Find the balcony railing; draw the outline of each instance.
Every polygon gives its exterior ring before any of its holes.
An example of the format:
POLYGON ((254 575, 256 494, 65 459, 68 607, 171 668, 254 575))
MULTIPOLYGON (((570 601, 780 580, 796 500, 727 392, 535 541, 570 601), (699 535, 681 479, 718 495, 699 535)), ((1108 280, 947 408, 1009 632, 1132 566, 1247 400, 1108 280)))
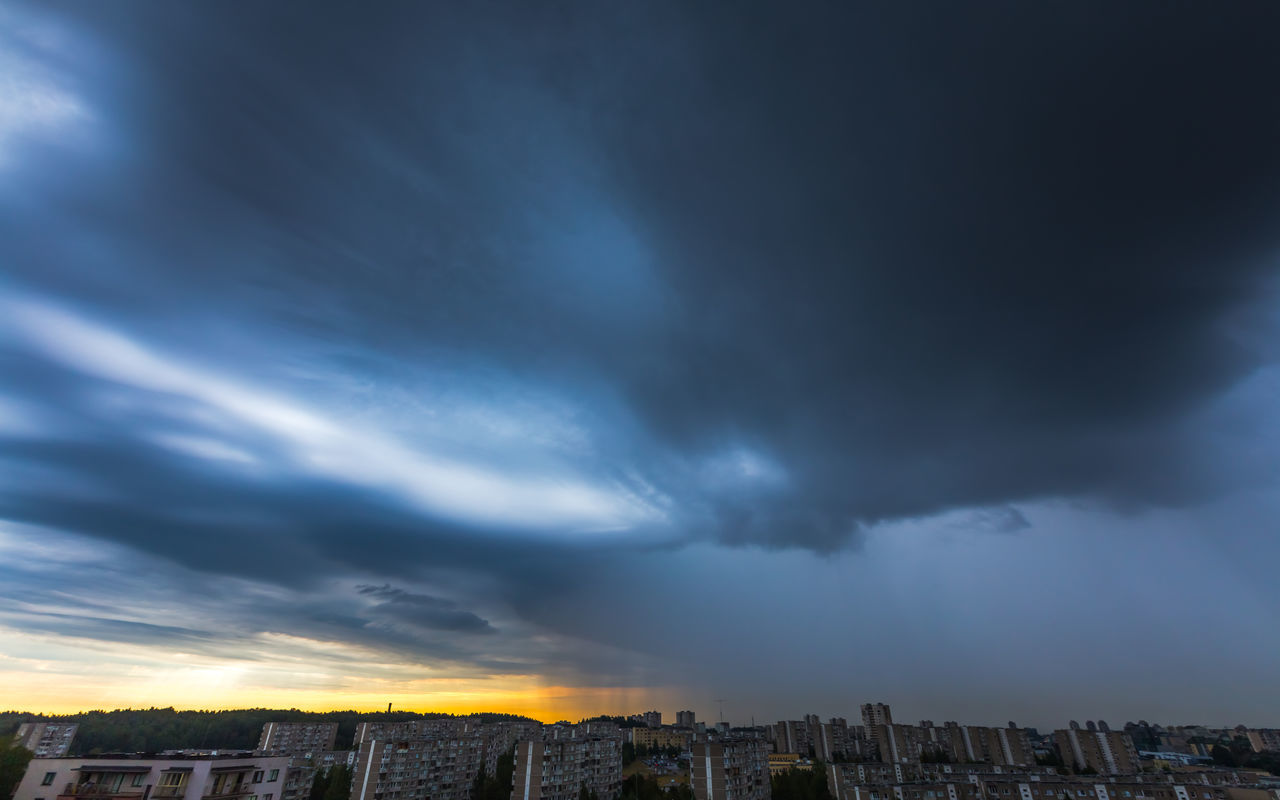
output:
POLYGON ((63 792, 58 795, 59 798, 80 798, 80 800, 134 800, 141 797, 143 793, 143 787, 122 786, 118 788, 114 788, 93 784, 74 784, 68 783, 65 787, 63 792))
POLYGON ((240 785, 228 788, 224 788, 215 792, 202 795, 202 800, 237 800, 240 798, 247 797, 255 793, 250 784, 241 784, 240 785))

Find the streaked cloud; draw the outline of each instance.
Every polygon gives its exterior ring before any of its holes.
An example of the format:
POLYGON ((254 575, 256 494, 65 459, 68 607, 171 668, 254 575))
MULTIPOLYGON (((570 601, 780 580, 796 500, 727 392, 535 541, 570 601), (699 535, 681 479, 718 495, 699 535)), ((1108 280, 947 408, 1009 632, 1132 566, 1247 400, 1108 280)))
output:
POLYGON ((1258 713, 1280 651, 1256 631, 1275 627, 1276 430, 1280 116, 1261 98, 1280 67, 1277 7, 1166 8, 1158 15, 1078 4, 1019 13, 837 5, 796 16, 776 4, 741 4, 731 16, 696 5, 368 7, 355 14, 308 6, 18 4, 0 14, 0 684, 50 711, 67 704, 349 705, 524 710, 550 717, 671 702, 707 712, 721 695, 731 715, 841 713, 874 696, 912 713, 967 719, 1005 702, 998 717, 1052 725, 1068 706, 1098 701, 1142 716, 1258 713), (1214 648, 1235 650, 1243 667, 1213 696, 1214 648), (1180 667, 1154 677, 1141 661, 1157 653, 1180 667))

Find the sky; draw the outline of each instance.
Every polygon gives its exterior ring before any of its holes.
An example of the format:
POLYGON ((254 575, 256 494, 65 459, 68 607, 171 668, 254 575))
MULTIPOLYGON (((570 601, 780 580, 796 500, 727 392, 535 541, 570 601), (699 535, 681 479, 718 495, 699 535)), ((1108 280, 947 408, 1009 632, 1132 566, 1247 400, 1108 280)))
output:
POLYGON ((503 710, 549 720, 659 708, 744 724, 817 714, 857 717, 860 702, 890 702, 896 718, 1063 727, 1069 719, 1280 726, 1280 404, 1280 108, 1275 101, 1280 7, 1273 4, 953 3, 125 3, 0 3, 0 707, 51 712, 135 706, 503 710))

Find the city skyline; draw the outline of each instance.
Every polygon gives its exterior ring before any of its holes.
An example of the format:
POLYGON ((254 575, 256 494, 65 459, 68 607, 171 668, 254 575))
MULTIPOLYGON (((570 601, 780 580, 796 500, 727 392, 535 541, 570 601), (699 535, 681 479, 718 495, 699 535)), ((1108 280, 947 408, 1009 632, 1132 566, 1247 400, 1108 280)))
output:
POLYGON ((1280 111, 1267 101, 1280 68, 1280 5, 839 4, 798 10, 775 3, 491 4, 124 3, 16 2, 0 5, 0 446, 0 708, 51 712, 120 707, 269 707, 513 711, 549 721, 653 707, 744 721, 853 711, 875 697, 911 717, 1055 728, 1085 716, 1265 726, 1279 720, 1280 513, 1280 111))

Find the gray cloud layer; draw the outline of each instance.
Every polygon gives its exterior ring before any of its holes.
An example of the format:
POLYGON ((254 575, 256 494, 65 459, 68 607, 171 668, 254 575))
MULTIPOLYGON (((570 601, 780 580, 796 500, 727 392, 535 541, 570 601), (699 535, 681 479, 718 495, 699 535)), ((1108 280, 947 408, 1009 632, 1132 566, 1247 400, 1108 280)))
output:
MULTIPOLYGON (((1274 361, 1275 253, 1280 240, 1280 112, 1266 98, 1279 65, 1280 10, 1264 5, 1131 9, 1078 4, 828 8, 785 14, 776 5, 589 7, 510 5, 342 7, 174 5, 14 7, 8 45, 20 72, 6 109, 68 107, 59 128, 1 127, 0 254, 12 310, 40 306, 123 336, 198 372, 160 381, 117 368, 122 350, 95 351, 89 334, 58 352, 20 321, 0 348, 12 423, 0 429, 0 516, 132 547, 193 570, 273 583, 303 594, 336 577, 371 605, 350 627, 464 660, 505 658, 453 640, 519 637, 468 604, 480 580, 505 607, 567 635, 605 638, 555 599, 607 592, 634 554, 701 541, 836 553, 879 524, 970 508, 965 527, 1015 533, 1031 524, 1014 505, 1066 499, 1125 512, 1194 506, 1274 484, 1274 449, 1249 446, 1268 413, 1255 382, 1274 361), (520 503, 473 502, 467 490, 400 485, 431 466, 397 467, 401 451, 361 444, 364 430, 521 486, 548 474, 520 503), (253 416, 206 374, 324 413, 333 430, 253 416)), ((66 343, 65 323, 38 323, 66 343)), ((305 624, 282 606, 280 627, 305 624)))

